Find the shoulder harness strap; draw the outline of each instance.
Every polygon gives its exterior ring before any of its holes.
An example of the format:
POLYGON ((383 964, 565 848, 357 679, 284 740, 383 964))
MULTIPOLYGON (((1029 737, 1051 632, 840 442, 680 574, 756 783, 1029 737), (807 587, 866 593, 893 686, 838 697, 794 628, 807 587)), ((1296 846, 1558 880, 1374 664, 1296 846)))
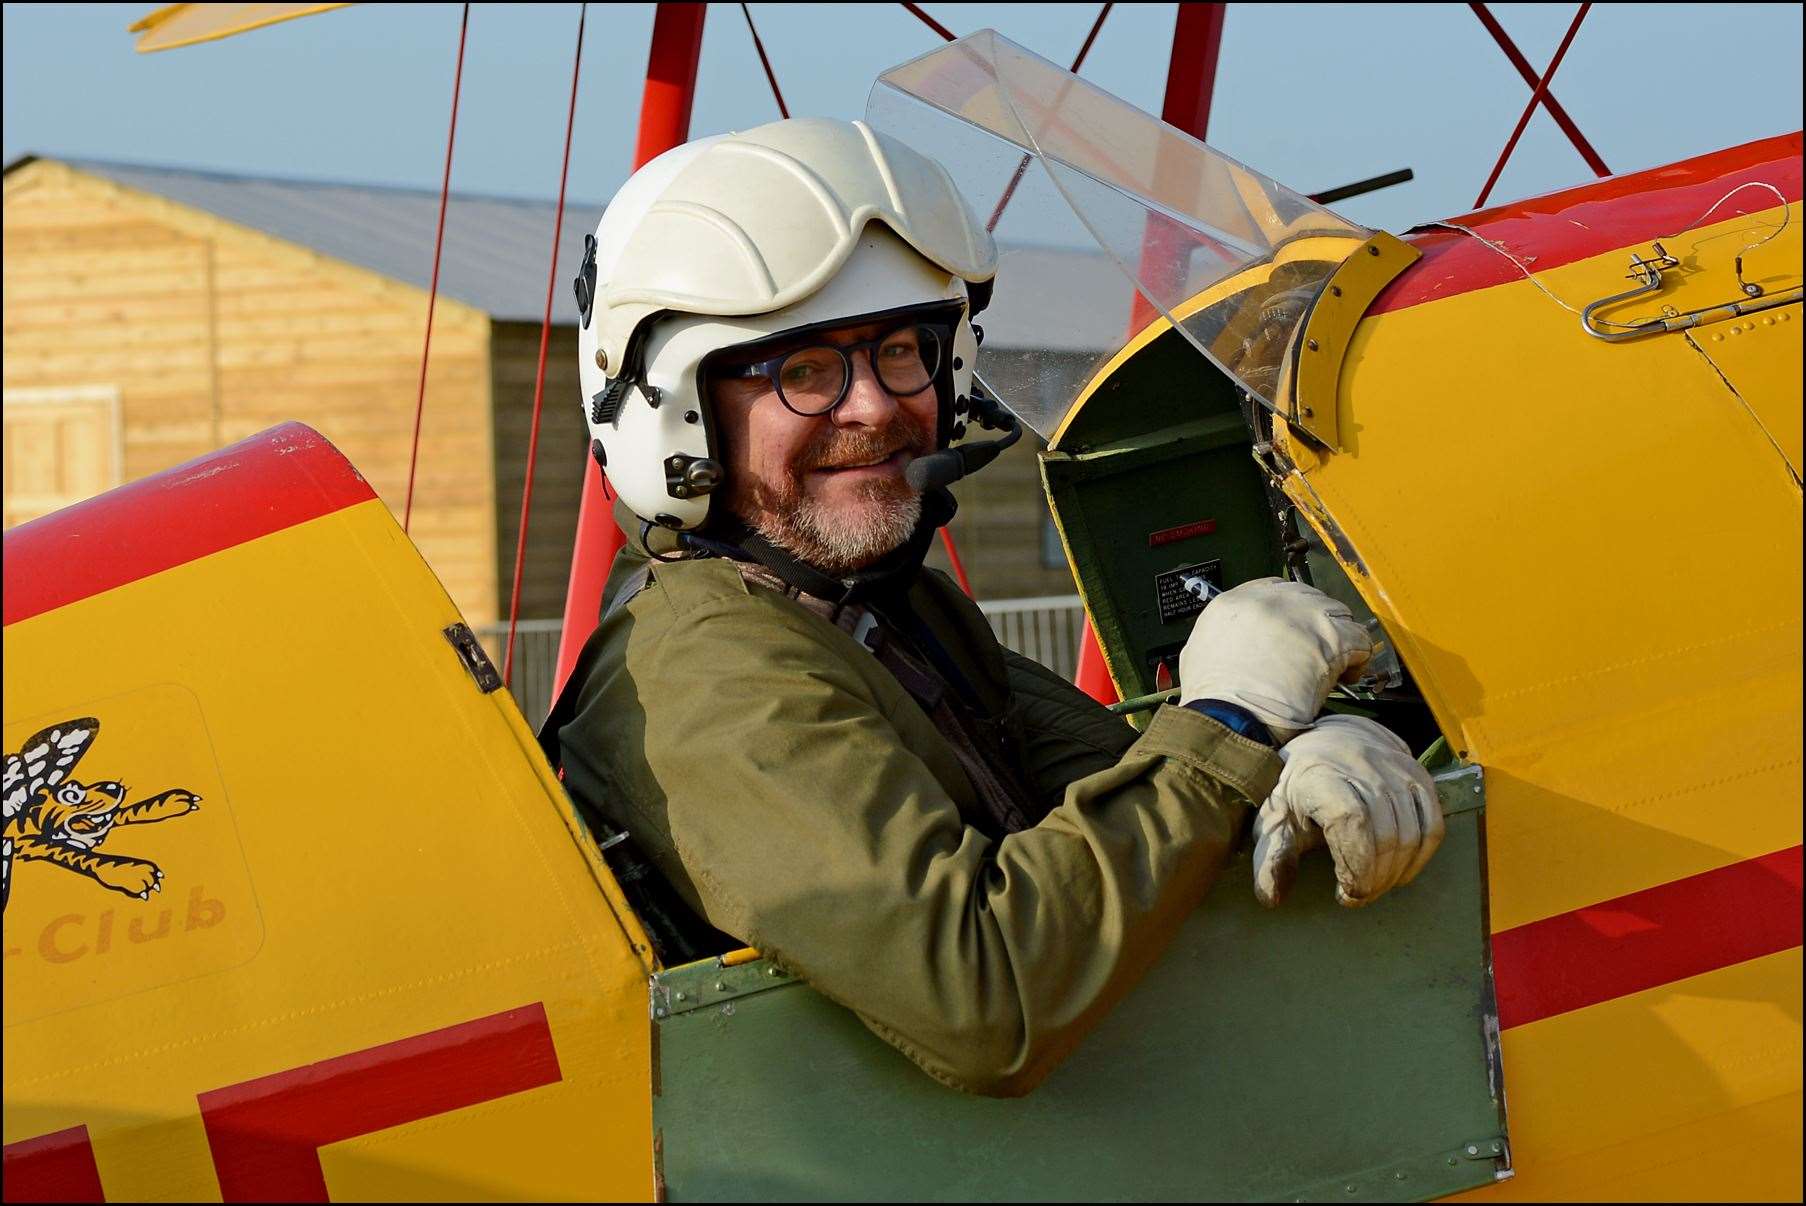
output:
POLYGON ((1043 810, 1025 786, 1014 762, 1003 724, 981 715, 933 667, 931 662, 886 628, 872 610, 857 602, 835 604, 796 589, 763 565, 733 561, 743 580, 778 591, 842 630, 870 652, 925 712, 938 733, 948 742, 980 801, 982 816, 966 818, 975 827, 993 836, 1024 830, 1040 821, 1043 810))

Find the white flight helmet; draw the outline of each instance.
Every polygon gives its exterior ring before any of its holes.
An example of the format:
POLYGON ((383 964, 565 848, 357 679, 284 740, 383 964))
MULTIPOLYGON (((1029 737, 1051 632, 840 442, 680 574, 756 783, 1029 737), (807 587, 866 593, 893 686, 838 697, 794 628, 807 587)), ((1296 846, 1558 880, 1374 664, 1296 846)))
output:
POLYGON ((582 317, 578 338, 583 404, 593 450, 625 504, 642 518, 680 531, 698 528, 709 518, 710 496, 724 476, 699 371, 704 357, 720 349, 818 324, 847 321, 908 307, 964 303, 952 346, 951 406, 943 396, 940 439, 945 442, 969 392, 977 347, 970 318, 988 299, 996 264, 995 244, 939 164, 860 122, 801 117, 681 145, 647 163, 622 186, 600 220, 575 286, 582 317))

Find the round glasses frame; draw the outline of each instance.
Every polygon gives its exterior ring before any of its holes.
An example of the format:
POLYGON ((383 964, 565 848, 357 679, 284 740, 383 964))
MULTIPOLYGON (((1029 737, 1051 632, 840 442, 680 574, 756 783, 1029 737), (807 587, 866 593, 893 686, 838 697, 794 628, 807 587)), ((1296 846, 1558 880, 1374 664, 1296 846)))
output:
POLYGON ((896 324, 872 338, 843 344, 809 343, 794 345, 775 355, 736 365, 724 365, 712 370, 724 378, 765 378, 787 410, 801 417, 818 417, 831 414, 849 395, 854 378, 853 354, 864 351, 876 378, 885 389, 900 396, 910 396, 932 386, 940 374, 943 358, 952 340, 953 328, 951 324, 918 318, 896 324), (834 352, 841 360, 842 378, 839 390, 831 402, 806 408, 795 403, 786 393, 782 383, 782 367, 792 358, 804 352, 834 352), (901 333, 912 329, 920 332, 921 364, 926 370, 926 381, 919 385, 892 386, 876 352, 887 341, 901 333))

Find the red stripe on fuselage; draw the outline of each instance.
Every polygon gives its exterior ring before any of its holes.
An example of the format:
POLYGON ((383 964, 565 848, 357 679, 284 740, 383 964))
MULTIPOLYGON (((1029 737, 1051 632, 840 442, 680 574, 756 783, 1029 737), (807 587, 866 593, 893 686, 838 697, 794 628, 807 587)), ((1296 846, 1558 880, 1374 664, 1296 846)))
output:
POLYGON ((4 538, 4 621, 7 625, 375 497, 368 483, 325 438, 301 423, 287 423, 185 464, 119 488, 7 531, 4 538))
MULTIPOLYGON (((1536 273, 1619 249, 1658 240, 1697 226, 1705 212, 1741 184, 1761 182, 1773 186, 1783 197, 1766 188, 1745 188, 1706 216, 1707 225, 1801 201, 1802 193, 1802 133, 1795 132, 1683 161, 1449 219, 1502 247, 1536 273)), ((1467 234, 1435 227, 1405 236, 1423 255, 1377 298, 1368 313, 1385 313, 1525 278, 1511 261, 1467 234)))
POLYGON ((1500 932, 1491 939, 1501 1029, 1518 1026, 1802 945, 1802 847, 1796 846, 1500 932))
POLYGON ((198 1095, 203 1123, 213 1155, 223 1201, 325 1202, 329 1197, 318 1150, 321 1146, 560 1082, 562 1075, 543 1003, 533 1004, 198 1095))
POLYGON ((4 1202, 102 1202, 106 1200, 87 1127, 79 1126, 4 1145, 4 1202))

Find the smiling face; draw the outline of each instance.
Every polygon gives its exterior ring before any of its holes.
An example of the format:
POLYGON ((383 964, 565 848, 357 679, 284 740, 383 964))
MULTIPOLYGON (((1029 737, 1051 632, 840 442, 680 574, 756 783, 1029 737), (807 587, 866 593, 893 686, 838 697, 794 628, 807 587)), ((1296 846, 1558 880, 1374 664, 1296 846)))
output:
MULTIPOLYGON (((719 439, 728 469, 726 502, 730 510, 779 548, 829 574, 840 576, 865 568, 906 541, 921 518, 921 496, 903 477, 908 462, 934 450, 938 408, 934 385, 902 397, 887 390, 874 374, 869 351, 852 354, 853 374, 844 400, 829 414, 803 417, 788 410, 768 378, 726 378, 709 383, 719 439)), ((875 337, 883 328, 869 324, 825 332, 819 342, 843 345, 875 337)))

